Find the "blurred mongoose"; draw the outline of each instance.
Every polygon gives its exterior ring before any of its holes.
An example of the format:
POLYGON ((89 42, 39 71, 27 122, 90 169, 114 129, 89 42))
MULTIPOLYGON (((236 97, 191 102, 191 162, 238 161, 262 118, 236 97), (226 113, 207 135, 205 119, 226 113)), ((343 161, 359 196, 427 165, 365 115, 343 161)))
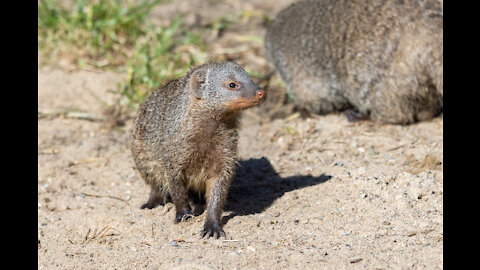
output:
POLYGON ((267 59, 275 65, 293 97, 295 105, 305 111, 320 114, 325 114, 333 111, 352 110, 358 118, 368 118, 385 123, 404 124, 430 119, 443 111, 443 0, 304 0, 293 4, 279 13, 267 29, 265 44, 267 59))
POLYGON ((148 201, 140 208, 153 208, 159 205, 163 205, 168 201, 172 200, 176 210, 175 223, 190 218, 195 198, 188 194, 198 194, 205 195, 206 203, 206 218, 201 236, 218 238, 225 235, 220 222, 230 183, 233 177, 236 163, 238 133, 237 129, 240 112, 259 103, 264 96, 264 91, 253 82, 241 66, 233 62, 214 62, 190 69, 184 77, 170 82, 152 93, 140 108, 133 131, 131 148, 136 166, 142 177, 152 187, 148 201))

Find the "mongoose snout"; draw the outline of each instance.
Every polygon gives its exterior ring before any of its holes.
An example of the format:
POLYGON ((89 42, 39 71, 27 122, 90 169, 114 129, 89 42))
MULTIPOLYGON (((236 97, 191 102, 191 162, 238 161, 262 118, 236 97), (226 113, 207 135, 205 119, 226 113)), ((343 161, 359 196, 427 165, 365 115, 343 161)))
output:
POLYGON ((225 108, 232 111, 241 110, 257 105, 264 97, 264 90, 257 86, 252 81, 254 91, 245 91, 241 98, 233 99, 225 103, 225 108))
POLYGON ((205 221, 201 236, 218 238, 225 235, 220 222, 229 187, 235 171, 238 136, 238 121, 240 112, 257 104, 265 97, 265 91, 255 84, 243 68, 235 62, 214 62, 190 69, 184 77, 170 82, 152 93, 142 105, 138 113, 133 132, 131 149, 137 169, 145 181, 151 188, 149 200, 140 208, 152 209, 157 206, 172 201, 175 206, 175 223, 190 218, 199 201, 198 195, 206 199, 206 210, 205 221))
POLYGON ((257 98, 261 98, 259 99, 263 98, 264 94, 264 90, 262 89, 258 89, 260 90, 257 90, 256 94, 257 98))

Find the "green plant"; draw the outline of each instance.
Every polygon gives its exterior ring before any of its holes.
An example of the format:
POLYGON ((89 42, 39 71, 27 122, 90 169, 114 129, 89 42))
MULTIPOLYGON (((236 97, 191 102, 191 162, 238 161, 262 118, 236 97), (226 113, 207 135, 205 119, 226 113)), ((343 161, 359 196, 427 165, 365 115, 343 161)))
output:
POLYGON ((43 53, 50 54, 62 49, 70 54, 74 53, 74 57, 100 60, 106 65, 121 65, 127 57, 124 47, 131 47, 138 38, 145 34, 144 23, 153 7, 163 0, 126 1, 122 0, 100 0, 96 1, 76 0, 69 6, 62 6, 59 1, 51 0, 39 0, 38 5, 38 47, 43 53))
POLYGON ((134 47, 134 55, 128 62, 128 77, 126 82, 119 85, 119 91, 126 99, 128 106, 137 107, 148 95, 151 91, 156 89, 165 82, 183 76, 190 66, 201 64, 205 62, 205 56, 202 51, 203 45, 200 36, 189 31, 180 29, 182 18, 178 18, 166 27, 158 27, 149 31, 146 36, 138 40, 134 47))

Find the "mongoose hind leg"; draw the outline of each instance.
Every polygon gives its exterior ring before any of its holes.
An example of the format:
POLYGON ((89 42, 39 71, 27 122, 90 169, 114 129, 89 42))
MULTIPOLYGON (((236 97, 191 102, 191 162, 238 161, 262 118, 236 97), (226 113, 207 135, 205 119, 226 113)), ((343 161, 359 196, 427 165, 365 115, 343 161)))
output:
POLYGON ((175 177, 171 177, 168 181, 169 193, 170 195, 176 210, 176 213, 174 222, 176 223, 190 219, 193 215, 190 205, 189 205, 187 189, 183 180, 181 174, 180 174, 175 177))
POLYGON ((193 190, 189 189, 188 192, 188 199, 193 210, 192 210, 194 215, 196 216, 200 215, 204 212, 205 208, 205 204, 206 202, 204 196, 204 194, 197 192, 193 190))
POLYGON ((171 201, 170 196, 166 193, 162 193, 159 187, 152 187, 151 192, 149 198, 147 202, 141 206, 141 209, 152 209, 160 205, 162 206, 166 203, 171 201))
POLYGON ((371 106, 370 117, 373 121, 377 121, 390 124, 410 124, 419 121, 424 121, 432 118, 441 113, 443 105, 443 97, 437 89, 433 86, 420 83, 417 85, 406 85, 401 83, 408 82, 406 79, 395 83, 389 82, 382 84, 380 89, 385 89, 373 91, 377 93, 369 99, 371 106))

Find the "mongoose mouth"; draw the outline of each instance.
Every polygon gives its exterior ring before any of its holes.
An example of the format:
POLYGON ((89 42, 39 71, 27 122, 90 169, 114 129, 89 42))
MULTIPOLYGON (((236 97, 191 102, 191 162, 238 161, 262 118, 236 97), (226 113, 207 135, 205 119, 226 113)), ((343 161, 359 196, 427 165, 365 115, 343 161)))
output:
POLYGON ((238 110, 242 110, 256 105, 263 99, 264 95, 264 89, 260 89, 256 91, 256 96, 252 98, 241 98, 234 100, 225 103, 225 107, 229 110, 235 111, 238 110))

